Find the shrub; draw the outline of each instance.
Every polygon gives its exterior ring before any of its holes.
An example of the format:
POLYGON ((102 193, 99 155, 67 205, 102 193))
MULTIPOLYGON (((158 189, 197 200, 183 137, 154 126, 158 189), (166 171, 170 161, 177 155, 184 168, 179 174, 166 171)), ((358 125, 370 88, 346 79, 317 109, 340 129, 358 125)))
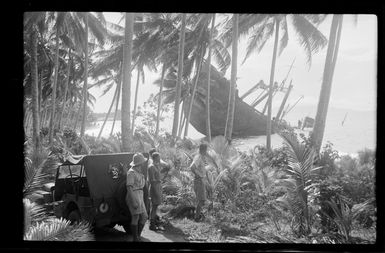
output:
POLYGON ((358 151, 358 153, 359 161, 360 165, 369 164, 374 164, 375 162, 375 151, 367 148, 363 149, 365 150, 358 151))

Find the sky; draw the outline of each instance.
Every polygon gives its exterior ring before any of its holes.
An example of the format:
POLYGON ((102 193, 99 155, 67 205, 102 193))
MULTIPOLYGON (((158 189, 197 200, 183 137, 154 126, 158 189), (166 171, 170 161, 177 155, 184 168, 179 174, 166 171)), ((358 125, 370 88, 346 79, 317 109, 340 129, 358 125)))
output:
MULTIPOLYGON (((360 111, 376 111, 377 100, 376 96, 377 80, 377 17, 373 15, 358 15, 358 21, 355 26, 353 15, 344 15, 341 38, 336 66, 334 74, 329 108, 349 109, 360 111)), ((303 97, 298 104, 314 108, 308 113, 315 114, 317 107, 326 55, 327 46, 312 56, 312 62, 310 68, 306 61, 306 56, 305 52, 297 40, 295 32, 291 29, 289 20, 289 41, 287 47, 277 59, 276 65, 275 80, 279 83, 284 79, 294 58, 296 60, 288 77, 288 84, 292 79, 293 89, 287 103, 293 105, 302 95, 303 97)), ((274 40, 271 38, 260 53, 255 52, 242 64, 246 51, 247 39, 241 39, 238 45, 238 61, 237 86, 240 96, 262 79, 267 85, 269 82, 274 40)), ((152 83, 159 78, 160 74, 146 71, 145 83, 140 85, 138 96, 138 106, 142 105, 148 98, 151 93, 157 93, 159 88, 152 83)), ((94 88, 89 91, 97 98, 93 108, 95 113, 107 112, 113 97, 114 92, 113 88, 105 96, 100 96, 104 88, 94 88)), ((328 39, 332 16, 330 14, 318 28, 328 39)), ((116 23, 121 19, 121 13, 104 13, 107 20, 116 23)), ((280 106, 284 93, 277 93, 273 101, 273 112, 280 106)), ((131 94, 135 94, 136 72, 133 72, 131 94)), ((250 102, 254 100, 259 92, 246 98, 244 102, 250 102)), ((231 67, 226 72, 225 77, 230 79, 231 67)), ((228 51, 231 53, 231 46, 228 51)), ((134 100, 132 96, 132 106, 134 100)), ((123 20, 120 24, 124 24, 123 20)))

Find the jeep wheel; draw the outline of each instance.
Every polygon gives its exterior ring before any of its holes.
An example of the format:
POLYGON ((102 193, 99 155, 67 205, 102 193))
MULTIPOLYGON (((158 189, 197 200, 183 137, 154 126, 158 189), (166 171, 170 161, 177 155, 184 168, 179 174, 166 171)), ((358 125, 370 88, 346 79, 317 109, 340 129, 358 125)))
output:
POLYGON ((68 220, 72 223, 70 224, 79 223, 81 218, 80 213, 78 210, 75 210, 71 211, 68 215, 68 220))
POLYGON ((105 226, 108 228, 114 228, 116 225, 116 223, 112 223, 105 226))
POLYGON ((122 225, 126 233, 130 235, 132 234, 131 229, 131 224, 124 224, 126 225, 122 225))

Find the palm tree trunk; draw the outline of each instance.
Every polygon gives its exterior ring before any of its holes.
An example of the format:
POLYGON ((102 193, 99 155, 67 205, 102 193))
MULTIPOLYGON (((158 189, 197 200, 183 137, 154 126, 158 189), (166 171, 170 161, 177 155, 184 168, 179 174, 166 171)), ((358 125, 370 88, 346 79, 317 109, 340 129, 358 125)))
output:
MULTIPOLYGON (((187 101, 183 101, 182 104, 182 110, 180 112, 179 127, 178 134, 178 138, 181 138, 183 129, 183 126, 187 116, 186 115, 184 112, 186 105, 187 101)), ((189 101, 188 103, 190 103, 189 101)))
POLYGON ((210 34, 209 41, 208 61, 208 77, 207 86, 206 105, 206 136, 208 140, 209 144, 211 141, 211 126, 210 107, 210 93, 211 85, 210 87, 211 71, 211 62, 212 44, 212 40, 214 28, 215 20, 215 14, 214 12, 212 19, 210 34))
MULTIPOLYGON (((181 134, 181 132, 185 125, 186 121, 187 118, 185 114, 183 112, 183 117, 181 118, 180 127, 179 132, 180 130, 179 134, 181 134)), ((184 108, 181 109, 184 111, 184 108)))
POLYGON ((134 108, 132 117, 131 132, 131 136, 133 136, 134 135, 136 114, 137 100, 139 86, 140 78, 140 68, 138 65, 137 76, 137 80, 135 93, 134 104, 134 108))
POLYGON ((86 13, 85 20, 85 29, 86 33, 85 44, 86 42, 85 49, 85 66, 84 75, 83 94, 83 113, 82 122, 81 126, 80 137, 83 137, 84 136, 85 128, 86 117, 87 97, 87 90, 88 86, 87 82, 88 76, 88 62, 89 58, 88 53, 88 13, 86 13))
MULTIPOLYGON (((38 90, 38 103, 39 119, 40 119, 39 122, 41 125, 42 109, 43 109, 42 106, 42 84, 43 76, 43 72, 41 69, 39 77, 38 90)), ((39 130, 41 126, 39 124, 39 130)))
POLYGON ((158 137, 159 132, 160 118, 162 96, 164 80, 164 77, 166 69, 165 63, 163 63, 162 69, 161 80, 160 89, 158 99, 157 117, 156 128, 155 135, 155 139, 159 138, 158 137))
POLYGON ((46 110, 47 112, 46 107, 44 102, 42 110, 41 125, 40 127, 42 128, 45 127, 46 117, 46 110))
POLYGON ((183 61, 184 53, 185 35, 186 13, 182 14, 182 19, 180 35, 179 47, 178 56, 178 74, 176 88, 176 93, 174 109, 174 115, 172 131, 172 135, 174 138, 177 136, 179 116, 179 111, 181 95, 181 91, 183 72, 183 65, 184 63, 183 61))
POLYGON ((191 114, 195 96, 197 84, 198 84, 199 77, 201 69, 201 67, 203 59, 203 47, 201 52, 200 52, 198 65, 197 67, 195 81, 194 83, 193 90, 190 101, 189 100, 188 112, 186 122, 187 120, 184 135, 184 139, 187 135, 189 126, 191 114))
POLYGON ((70 55, 71 53, 71 49, 68 49, 68 54, 69 56, 67 68, 67 76, 65 88, 63 101, 63 105, 60 113, 60 117, 58 122, 58 126, 59 130, 61 129, 62 121, 62 120, 64 113, 66 105, 67 100, 66 99, 68 91, 69 82, 70 78, 70 69, 71 59, 70 55))
POLYGON ((78 122, 79 122, 81 116, 82 106, 82 102, 83 98, 79 101, 79 105, 78 112, 77 112, 74 124, 74 131, 76 131, 78 122))
POLYGON ((276 59, 278 44, 279 32, 280 20, 276 19, 275 20, 275 24, 276 28, 275 35, 274 49, 273 54, 271 69, 270 78, 269 91, 268 102, 267 100, 268 106, 266 132, 266 141, 267 139, 266 146, 268 151, 272 150, 271 149, 271 127, 272 107, 272 99, 273 91, 274 79, 275 69, 276 59))
POLYGON ((118 109, 120 97, 121 89, 121 82, 120 82, 116 85, 118 85, 118 92, 116 101, 116 105, 115 110, 113 122, 110 134, 111 137, 113 134, 113 132, 116 120, 118 113, 118 109))
POLYGON ((32 44, 31 65, 32 89, 32 105, 33 127, 32 125, 33 133, 33 141, 35 149, 38 150, 40 146, 39 129, 39 104, 38 97, 39 99, 38 84, 38 73, 37 52, 37 32, 34 28, 32 34, 32 44))
POLYGON ((57 26, 56 35, 56 47, 55 66, 55 72, 53 85, 52 94, 52 108, 50 120, 49 129, 49 145, 52 145, 54 132, 54 124, 56 105, 56 97, 57 83, 59 67, 59 61, 58 63, 59 53, 59 29, 57 26))
POLYGON ((134 13, 125 13, 125 46, 123 52, 123 72, 122 95, 121 127, 122 129, 122 147, 125 152, 129 151, 130 147, 130 138, 131 140, 130 131, 130 107, 131 85, 131 65, 132 55, 133 33, 134 13))
POLYGON ((233 124, 235 107, 235 98, 236 84, 237 66, 238 36, 238 32, 239 14, 233 14, 233 35, 232 54, 231 65, 232 63, 231 70, 231 81, 229 95, 228 107, 226 123, 225 130, 225 139, 230 143, 231 141, 233 128, 233 124))
POLYGON ((105 125, 107 121, 110 114, 112 108, 114 104, 115 100, 116 99, 119 87, 117 86, 112 100, 111 104, 107 113, 104 121, 99 133, 97 137, 97 139, 99 139, 101 135, 105 125))
POLYGON ((341 31, 342 27, 342 23, 343 15, 333 15, 333 18, 330 31, 328 48, 325 63, 322 83, 317 110, 314 127, 311 138, 313 148, 315 149, 317 153, 319 152, 321 147, 324 133, 327 114, 331 91, 331 88, 334 71, 337 58, 341 31))

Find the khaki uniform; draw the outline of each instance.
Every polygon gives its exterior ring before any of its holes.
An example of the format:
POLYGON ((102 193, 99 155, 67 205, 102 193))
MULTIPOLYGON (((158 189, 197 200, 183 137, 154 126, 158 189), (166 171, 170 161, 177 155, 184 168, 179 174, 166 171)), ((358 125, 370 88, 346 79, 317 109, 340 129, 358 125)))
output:
POLYGON ((163 200, 162 195, 162 187, 161 182, 165 174, 166 173, 162 173, 163 169, 168 167, 169 166, 165 163, 161 161, 159 165, 156 165, 152 163, 149 167, 148 172, 148 179, 150 183, 150 193, 151 203, 154 205, 159 205, 161 204, 163 200))
POLYGON ((207 171, 206 166, 208 166, 208 162, 206 161, 206 157, 199 154, 194 157, 193 162, 191 168, 195 170, 194 186, 194 190, 196 197, 197 201, 206 201, 209 188, 208 185, 207 171), (195 169, 194 167, 195 164, 195 169))
POLYGON ((132 186, 133 193, 133 197, 137 201, 138 205, 138 208, 134 209, 133 206, 133 199, 132 200, 130 194, 127 194, 126 199, 127 206, 129 207, 130 212, 132 215, 139 214, 143 214, 143 213, 147 215, 147 213, 145 205, 143 198, 143 188, 145 185, 145 178, 143 174, 135 171, 132 167, 127 172, 127 178, 126 183, 127 187, 132 186))

